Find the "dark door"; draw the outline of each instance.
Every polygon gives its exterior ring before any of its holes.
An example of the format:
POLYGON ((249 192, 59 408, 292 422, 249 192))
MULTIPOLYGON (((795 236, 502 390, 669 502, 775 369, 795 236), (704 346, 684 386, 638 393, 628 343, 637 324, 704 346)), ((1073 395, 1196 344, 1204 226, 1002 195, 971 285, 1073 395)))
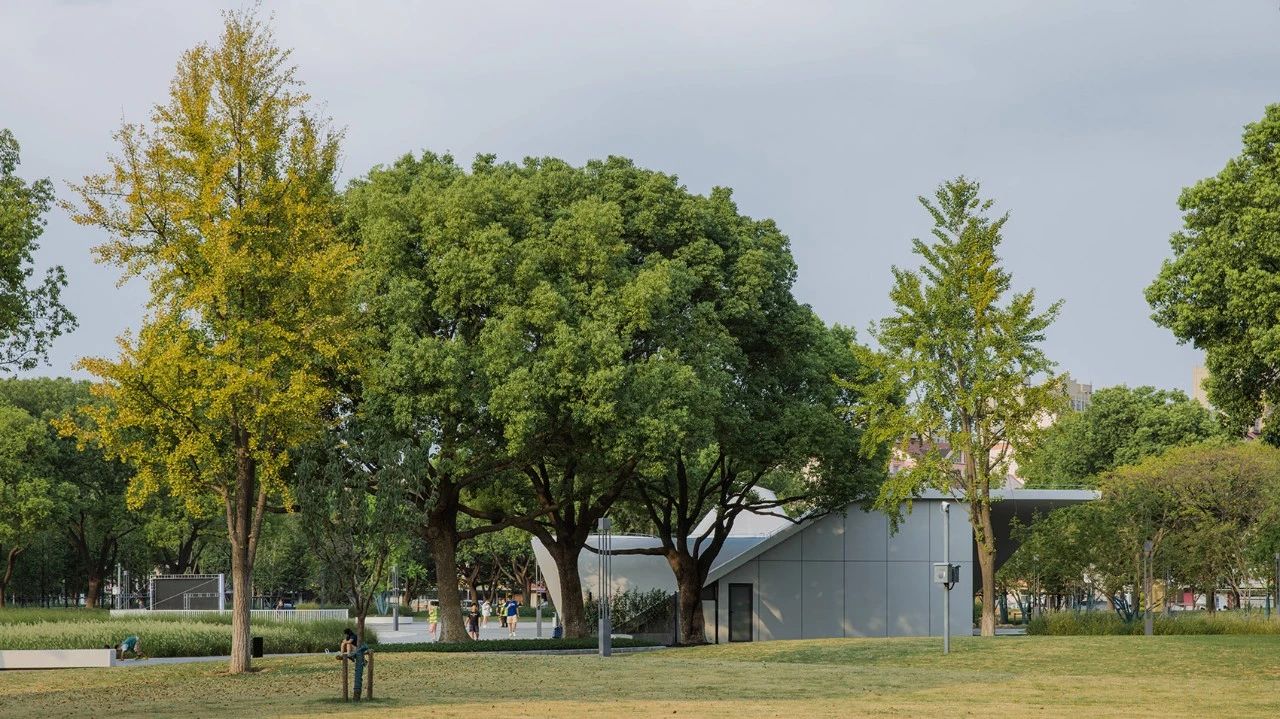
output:
POLYGON ((752 641, 753 609, 753 584, 729 584, 729 642, 747 642, 752 641))

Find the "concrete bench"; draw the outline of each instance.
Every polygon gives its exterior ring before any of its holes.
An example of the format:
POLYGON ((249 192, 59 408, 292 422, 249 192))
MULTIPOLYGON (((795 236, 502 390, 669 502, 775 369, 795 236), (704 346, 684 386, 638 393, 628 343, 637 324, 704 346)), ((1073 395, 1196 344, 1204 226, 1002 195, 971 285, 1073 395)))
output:
MULTIPOLYGON (((393 625, 393 617, 389 616, 368 616, 365 621, 366 625, 393 625)), ((414 618, 410 616, 402 616, 399 620, 401 625, 414 623, 414 618)))
POLYGON ((42 669, 96 667, 110 667, 114 665, 115 650, 111 649, 80 649, 64 650, 57 649, 53 650, 0 650, 0 670, 13 669, 42 669))

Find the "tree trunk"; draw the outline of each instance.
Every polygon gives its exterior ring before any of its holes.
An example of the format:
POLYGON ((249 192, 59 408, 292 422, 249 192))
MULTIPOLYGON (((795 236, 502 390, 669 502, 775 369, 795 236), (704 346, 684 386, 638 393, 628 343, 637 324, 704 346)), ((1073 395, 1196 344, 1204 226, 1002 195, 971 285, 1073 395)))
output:
POLYGON ((232 641, 229 673, 246 673, 251 668, 250 611, 252 598, 251 575, 251 566, 247 551, 247 541, 234 542, 231 548, 232 570, 232 641))
POLYGON ((7 588, 11 580, 18 555, 22 553, 23 547, 13 546, 7 554, 6 567, 4 575, 0 580, 0 608, 6 607, 6 600, 7 588))
POLYGON ((681 645, 706 644, 706 635, 702 608, 701 591, 706 579, 700 569, 698 560, 688 553, 674 552, 666 556, 677 579, 679 635, 678 640, 681 645))
POLYGON ((591 628, 587 628, 584 607, 584 598, 578 566, 580 553, 583 549, 579 546, 571 546, 566 541, 548 545, 544 540, 544 544, 555 561, 561 588, 561 605, 556 609, 560 616, 565 638, 580 638, 590 636, 591 628))
POLYGON ((971 504, 971 521, 974 525, 976 551, 979 565, 982 588, 982 602, 980 628, 981 636, 988 637, 995 636, 996 619, 995 610, 995 550, 989 503, 982 501, 971 504))
POLYGON ((237 462, 234 495, 228 495, 225 500, 232 570, 233 605, 232 610, 232 639, 229 672, 233 674, 248 672, 251 667, 251 631, 252 575, 257 538, 265 502, 265 493, 257 488, 255 464, 250 454, 247 432, 237 431, 237 462))
POLYGON ((88 576, 85 606, 88 610, 98 607, 102 580, 101 576, 96 570, 88 576))
POLYGON ((469 637, 463 622, 456 555, 457 540, 454 532, 429 520, 429 525, 425 534, 436 568, 439 611, 441 626, 440 633, 442 641, 451 642, 467 641, 469 637))

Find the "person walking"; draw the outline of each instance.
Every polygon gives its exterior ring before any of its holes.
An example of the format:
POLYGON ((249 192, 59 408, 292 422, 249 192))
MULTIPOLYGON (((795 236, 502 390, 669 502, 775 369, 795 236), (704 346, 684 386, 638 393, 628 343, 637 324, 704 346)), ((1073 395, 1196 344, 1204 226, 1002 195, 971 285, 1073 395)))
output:
POLYGON ((487 623, 489 618, 492 613, 492 606, 487 599, 482 601, 480 606, 481 612, 481 628, 487 628, 487 623))
POLYGON ((504 612, 506 619, 506 623, 509 633, 509 638, 515 638, 518 621, 518 609, 519 605, 513 597, 509 596, 504 608, 504 612))
POLYGON ((428 611, 428 615, 429 633, 435 642, 439 640, 439 606, 437 600, 430 600, 428 611))
POLYGON ((479 627, 480 615, 478 606, 473 603, 470 608, 470 613, 468 617, 468 634, 472 640, 479 640, 479 627))

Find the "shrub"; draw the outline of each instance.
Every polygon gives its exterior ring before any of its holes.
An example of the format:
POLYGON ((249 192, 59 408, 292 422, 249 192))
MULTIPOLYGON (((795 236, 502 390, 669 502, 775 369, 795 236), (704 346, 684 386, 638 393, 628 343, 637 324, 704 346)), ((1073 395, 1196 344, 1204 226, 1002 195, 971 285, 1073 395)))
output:
MULTIPOLYGON (((31 621, 10 621, 0 634, 0 649, 71 649, 94 648, 117 644, 128 634, 140 636, 143 653, 152 657, 215 656, 229 655, 231 646, 230 615, 197 615, 189 617, 162 615, 155 617, 123 617, 112 619, 81 618, 31 621)), ((264 648, 267 653, 308 653, 337 648, 343 628, 354 625, 353 621, 284 621, 256 619, 252 622, 251 635, 264 637, 264 648)), ((376 644, 376 632, 366 627, 366 642, 376 644)))
MULTIPOLYGON (((573 650, 594 649, 598 646, 596 637, 574 639, 514 639, 459 642, 401 643, 380 645, 376 648, 380 652, 442 652, 446 653, 469 652, 536 651, 551 650, 573 650)), ((611 645, 615 648, 646 647, 659 645, 638 639, 614 638, 611 645)))
MULTIPOLYGON (((1212 614, 1206 612, 1191 611, 1155 615, 1153 623, 1153 634, 1162 635, 1280 634, 1280 618, 1267 618, 1264 614, 1255 612, 1219 612, 1212 614)), ((1143 620, 1125 621, 1113 612, 1088 612, 1080 613, 1064 611, 1044 614, 1032 618, 1028 625, 1028 634, 1051 636, 1094 635, 1141 635, 1145 632, 1143 620)))

